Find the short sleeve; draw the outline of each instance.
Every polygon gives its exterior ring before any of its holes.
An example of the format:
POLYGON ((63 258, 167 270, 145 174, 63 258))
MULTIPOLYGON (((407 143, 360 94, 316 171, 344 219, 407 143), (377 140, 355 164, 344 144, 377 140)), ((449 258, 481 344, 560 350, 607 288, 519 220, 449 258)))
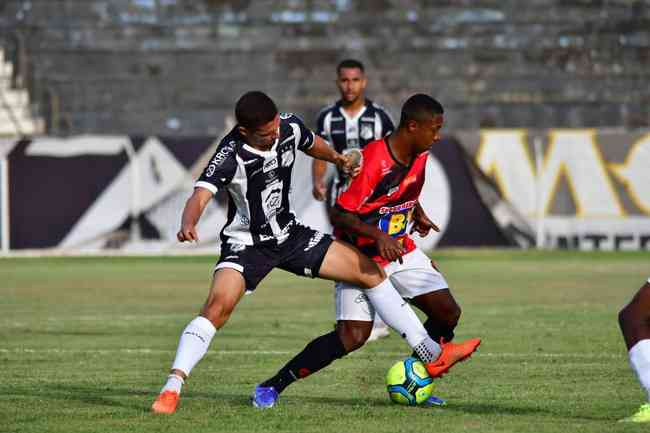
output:
POLYGON ((219 189, 223 188, 229 184, 234 176, 237 168, 236 153, 237 145, 236 141, 224 139, 220 144, 199 178, 195 184, 195 187, 202 187, 208 189, 214 194, 219 189))
POLYGON ((392 133, 395 129, 394 124, 390 115, 388 112, 382 109, 383 110, 378 110, 379 115, 382 122, 382 129, 383 137, 384 137, 392 133))
POLYGON ((313 146, 315 138, 314 134, 304 123, 301 118, 294 114, 290 113, 283 113, 279 116, 290 125, 293 130, 294 135, 296 139, 296 146, 299 150, 304 151, 309 150, 313 146))
POLYGON ((331 134, 327 127, 326 129, 325 121, 326 117, 329 112, 327 108, 322 110, 317 117, 316 124, 316 134, 322 138, 329 143, 331 142, 331 134))

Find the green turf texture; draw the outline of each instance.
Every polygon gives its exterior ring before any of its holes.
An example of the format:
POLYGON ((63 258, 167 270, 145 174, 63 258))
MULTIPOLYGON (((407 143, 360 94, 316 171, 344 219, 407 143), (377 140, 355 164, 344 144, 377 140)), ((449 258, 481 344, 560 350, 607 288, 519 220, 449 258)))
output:
POLYGON ((436 383, 435 394, 449 401, 445 408, 404 407, 389 403, 383 379, 389 366, 410 352, 405 342, 395 334, 366 346, 315 375, 288 387, 277 407, 263 412, 250 406, 248 398, 255 384, 273 373, 311 339, 332 329, 334 321, 333 291, 331 282, 296 277, 281 271, 273 271, 252 296, 245 296, 227 326, 214 337, 211 349, 187 382, 178 413, 172 416, 154 416, 148 411, 171 365, 180 331, 196 314, 205 299, 215 257, 106 258, 0 258, 0 432, 371 432, 532 432, 650 432, 650 425, 619 425, 616 420, 634 413, 645 397, 630 368, 618 327, 616 314, 650 275, 649 253, 598 253, 442 250, 434 254, 463 310, 456 338, 482 337, 480 352, 436 383))

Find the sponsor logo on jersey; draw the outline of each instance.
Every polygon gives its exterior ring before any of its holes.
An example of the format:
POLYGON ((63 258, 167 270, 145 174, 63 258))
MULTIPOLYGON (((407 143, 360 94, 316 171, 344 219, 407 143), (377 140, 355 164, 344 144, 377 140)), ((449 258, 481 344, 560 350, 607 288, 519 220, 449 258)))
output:
POLYGON ((382 214, 401 212, 402 211, 413 208, 416 204, 418 200, 411 200, 404 203, 395 206, 387 207, 383 206, 379 209, 379 213, 382 214))
POLYGON ((314 233, 310 239, 306 248, 304 248, 304 251, 308 251, 314 247, 323 239, 324 235, 324 233, 318 231, 314 233))
POLYGON ((215 155, 207 168, 206 173, 206 177, 211 177, 219 166, 232 154, 235 148, 236 142, 234 141, 230 141, 220 150, 215 155))
POLYGON ((277 158, 273 157, 273 158, 266 161, 265 162, 263 166, 263 172, 265 173, 278 168, 278 163, 277 158))
POLYGON ((374 129, 372 125, 364 124, 363 124, 361 128, 361 130, 360 135, 362 139, 368 140, 374 137, 374 129))
POLYGON ((237 243, 231 243, 230 246, 230 250, 233 252, 238 252, 243 251, 246 247, 246 245, 245 244, 237 243))

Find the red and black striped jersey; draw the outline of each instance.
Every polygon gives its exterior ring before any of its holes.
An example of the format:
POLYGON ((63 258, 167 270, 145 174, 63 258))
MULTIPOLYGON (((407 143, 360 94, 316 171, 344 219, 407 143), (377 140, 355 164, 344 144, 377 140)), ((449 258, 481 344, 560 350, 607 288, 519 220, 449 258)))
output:
MULTIPOLYGON (((339 209, 355 214, 364 222, 377 227, 402 243, 406 252, 410 252, 417 247, 408 234, 409 223, 425 181, 425 171, 428 152, 424 152, 416 157, 408 167, 395 159, 385 139, 370 142, 363 150, 363 164, 361 172, 338 198, 336 205, 339 209)), ((374 240, 365 237, 349 234, 337 229, 335 232, 336 236, 354 243, 358 248, 383 266, 388 263, 378 254, 374 240)))

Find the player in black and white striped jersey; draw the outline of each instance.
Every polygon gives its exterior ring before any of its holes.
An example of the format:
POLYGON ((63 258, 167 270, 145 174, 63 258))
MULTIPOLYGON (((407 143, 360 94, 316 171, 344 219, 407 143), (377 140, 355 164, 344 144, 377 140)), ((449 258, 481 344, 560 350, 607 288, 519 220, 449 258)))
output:
MULTIPOLYGON (((360 149, 370 142, 384 137, 394 131, 394 124, 389 113, 381 106, 365 97, 365 89, 367 85, 367 78, 363 64, 359 60, 348 59, 341 61, 337 67, 337 78, 336 83, 340 93, 340 99, 335 103, 322 109, 317 118, 317 126, 316 133, 328 142, 339 154, 351 149, 360 149)), ((333 206, 339 193, 340 188, 346 180, 343 174, 339 170, 333 180, 329 196, 327 196, 327 187, 325 179, 327 168, 327 162, 314 160, 312 168, 313 172, 313 194, 316 199, 321 201, 327 199, 328 206, 333 206)))
MULTIPOLYGON (((335 103, 322 109, 317 118, 317 134, 327 141, 338 153, 344 153, 351 150, 364 148, 369 142, 385 137, 394 131, 394 125, 390 115, 384 108, 365 97, 365 89, 367 85, 367 78, 363 64, 359 60, 347 59, 339 63, 337 67, 337 78, 336 83, 340 93, 340 99, 335 103)), ((328 211, 333 207, 347 179, 339 169, 327 186, 326 183, 327 162, 315 159, 312 164, 313 184, 313 196, 320 201, 326 200, 328 211)), ((389 334, 388 326, 377 316, 369 341, 373 341, 389 334)))

